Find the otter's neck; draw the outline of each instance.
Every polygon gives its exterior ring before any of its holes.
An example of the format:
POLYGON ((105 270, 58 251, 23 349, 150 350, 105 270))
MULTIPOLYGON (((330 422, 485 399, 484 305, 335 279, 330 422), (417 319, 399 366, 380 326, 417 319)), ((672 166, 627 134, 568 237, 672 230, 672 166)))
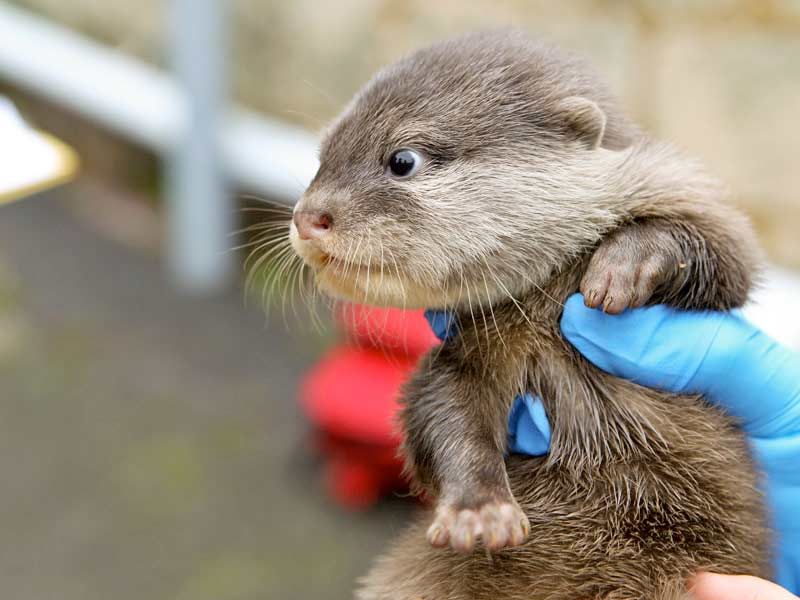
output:
POLYGON ((658 394, 644 391, 632 392, 628 383, 601 372, 582 357, 561 335, 559 323, 566 299, 577 290, 590 252, 564 268, 539 289, 532 289, 522 296, 473 311, 459 314, 462 325, 460 345, 471 367, 481 364, 486 377, 509 404, 516 394, 528 392, 538 395, 543 401, 553 432, 548 462, 578 472, 610 462, 655 455, 663 451, 663 435, 665 406, 658 394))

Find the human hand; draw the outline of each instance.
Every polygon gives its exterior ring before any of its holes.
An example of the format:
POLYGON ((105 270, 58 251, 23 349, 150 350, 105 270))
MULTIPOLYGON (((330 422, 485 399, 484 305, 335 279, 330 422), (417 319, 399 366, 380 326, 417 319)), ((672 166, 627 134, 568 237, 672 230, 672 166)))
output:
POLYGON ((700 600, 797 600, 797 597, 785 589, 771 582, 756 577, 739 575, 725 575, 713 573, 699 573, 689 581, 687 587, 693 597, 700 600))
MULTIPOLYGON (((773 526, 779 534, 776 562, 776 580, 791 591, 800 588, 800 520, 794 518, 800 506, 800 355, 781 346, 736 313, 680 311, 662 305, 630 310, 614 316, 586 307, 580 294, 574 294, 566 303, 561 323, 562 333, 588 360, 603 370, 638 383, 679 393, 701 393, 739 419, 749 439, 755 456, 766 476, 766 491, 772 511, 773 526)), ((515 398, 509 418, 509 451, 533 455, 547 454, 550 440, 550 426, 540 399, 528 394, 515 398)), ((458 333, 452 314, 440 311, 427 311, 425 315, 439 339, 446 340, 458 333)))
POLYGON ((679 393, 701 393, 740 420, 754 454, 766 477, 765 487, 778 540, 775 565, 777 582, 795 592, 800 588, 800 520, 795 517, 800 509, 800 354, 781 346, 736 313, 680 311, 661 305, 631 310, 615 316, 585 307, 581 296, 575 293, 566 303, 561 323, 562 333, 588 360, 603 370, 647 386, 679 393))

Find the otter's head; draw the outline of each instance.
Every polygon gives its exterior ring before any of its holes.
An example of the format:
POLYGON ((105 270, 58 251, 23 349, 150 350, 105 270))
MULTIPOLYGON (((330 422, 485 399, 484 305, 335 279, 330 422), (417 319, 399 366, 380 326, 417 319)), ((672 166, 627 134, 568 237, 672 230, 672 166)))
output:
POLYGON ((609 193, 603 177, 610 153, 629 144, 635 130, 617 111, 600 83, 577 61, 531 41, 521 34, 508 31, 467 36, 424 49, 383 70, 362 90, 329 129, 322 143, 319 170, 295 210, 290 236, 295 250, 314 271, 320 288, 332 295, 361 302, 412 307, 451 307, 494 300, 540 284, 599 237, 615 218, 604 202, 609 193))

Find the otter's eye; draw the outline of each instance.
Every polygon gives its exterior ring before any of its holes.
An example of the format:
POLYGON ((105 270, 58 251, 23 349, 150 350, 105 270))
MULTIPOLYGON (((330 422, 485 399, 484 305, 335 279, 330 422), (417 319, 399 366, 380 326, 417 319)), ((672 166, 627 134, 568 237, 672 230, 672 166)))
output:
POLYGON ((387 167, 390 173, 397 178, 408 178, 414 175, 418 170, 422 163, 422 157, 416 152, 409 149, 401 149, 396 151, 390 156, 387 167))

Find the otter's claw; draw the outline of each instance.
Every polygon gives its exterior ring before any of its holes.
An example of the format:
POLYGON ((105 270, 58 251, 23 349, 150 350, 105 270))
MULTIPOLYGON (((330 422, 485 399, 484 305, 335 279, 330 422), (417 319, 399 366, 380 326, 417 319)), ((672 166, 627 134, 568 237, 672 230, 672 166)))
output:
POLYGON ((593 308, 602 307, 603 311, 612 314, 618 314, 628 308, 641 306, 648 302, 659 285, 668 279, 672 270, 672 257, 658 254, 643 255, 618 242, 614 239, 601 245, 595 252, 583 277, 580 287, 586 306, 593 308))

